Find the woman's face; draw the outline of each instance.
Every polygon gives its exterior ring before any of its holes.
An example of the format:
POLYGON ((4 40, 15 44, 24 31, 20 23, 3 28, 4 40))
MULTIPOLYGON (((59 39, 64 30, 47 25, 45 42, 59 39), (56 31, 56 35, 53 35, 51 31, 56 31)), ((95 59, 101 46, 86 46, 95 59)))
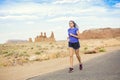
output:
POLYGON ((71 28, 74 27, 74 23, 70 21, 69 24, 69 25, 71 28))

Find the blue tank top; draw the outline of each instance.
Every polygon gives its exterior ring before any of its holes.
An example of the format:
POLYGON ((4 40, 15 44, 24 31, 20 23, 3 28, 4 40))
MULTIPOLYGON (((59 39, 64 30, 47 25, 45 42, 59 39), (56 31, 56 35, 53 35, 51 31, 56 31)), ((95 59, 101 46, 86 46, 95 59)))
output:
POLYGON ((71 36, 70 37, 70 33, 75 34, 73 35, 77 35, 77 31, 80 29, 77 28, 69 28, 68 30, 69 42, 74 43, 79 41, 78 38, 71 36))

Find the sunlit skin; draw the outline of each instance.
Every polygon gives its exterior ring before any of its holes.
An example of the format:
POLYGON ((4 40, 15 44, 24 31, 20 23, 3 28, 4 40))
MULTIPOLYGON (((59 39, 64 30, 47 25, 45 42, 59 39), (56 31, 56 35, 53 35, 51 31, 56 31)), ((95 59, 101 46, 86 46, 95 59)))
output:
MULTIPOLYGON (((75 53, 77 58, 80 64, 83 64, 81 62, 81 58, 79 54, 79 49, 76 49, 76 50, 70 47, 69 46, 69 50, 70 60, 70 67, 73 68, 73 56, 75 51, 75 53)), ((79 39, 79 31, 77 31, 77 35, 75 35, 71 33, 70 32, 70 36, 71 36, 75 37, 79 39)), ((70 28, 74 28, 74 23, 73 22, 69 22, 69 26, 70 28)), ((68 36, 68 40, 69 42, 69 38, 68 36)))

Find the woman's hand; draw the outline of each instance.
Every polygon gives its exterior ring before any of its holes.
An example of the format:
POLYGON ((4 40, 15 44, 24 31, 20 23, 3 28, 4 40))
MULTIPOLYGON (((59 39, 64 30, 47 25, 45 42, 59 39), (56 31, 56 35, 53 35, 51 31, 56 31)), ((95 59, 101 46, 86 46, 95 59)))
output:
POLYGON ((75 35, 71 33, 70 32, 70 36, 76 37, 78 35, 75 35))
POLYGON ((79 35, 80 37, 79 32, 78 30, 77 35, 75 35, 71 33, 70 32, 70 36, 71 36, 75 37, 79 39, 80 38, 79 35))
POLYGON ((70 33, 70 36, 76 36, 74 34, 70 33))

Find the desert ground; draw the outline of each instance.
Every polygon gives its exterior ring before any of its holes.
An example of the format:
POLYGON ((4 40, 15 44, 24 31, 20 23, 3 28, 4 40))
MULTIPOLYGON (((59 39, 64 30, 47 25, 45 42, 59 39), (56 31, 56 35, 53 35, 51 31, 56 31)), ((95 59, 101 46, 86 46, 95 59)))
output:
MULTIPOLYGON (((68 46, 67 41, 58 41, 54 42, 47 42, 27 43, 17 43, 11 44, 13 43, 7 44, 0 44, 0 80, 24 80, 34 76, 41 75, 51 72, 63 69, 69 67, 69 57, 68 46)), ((119 38, 102 39, 98 39, 80 40, 81 45, 80 52, 80 53, 83 63, 92 59, 96 57, 101 56, 110 52, 110 51, 119 50, 120 48, 120 38, 118 37, 119 38)), ((74 63, 74 65, 78 64, 78 62, 75 58, 74 63)))

